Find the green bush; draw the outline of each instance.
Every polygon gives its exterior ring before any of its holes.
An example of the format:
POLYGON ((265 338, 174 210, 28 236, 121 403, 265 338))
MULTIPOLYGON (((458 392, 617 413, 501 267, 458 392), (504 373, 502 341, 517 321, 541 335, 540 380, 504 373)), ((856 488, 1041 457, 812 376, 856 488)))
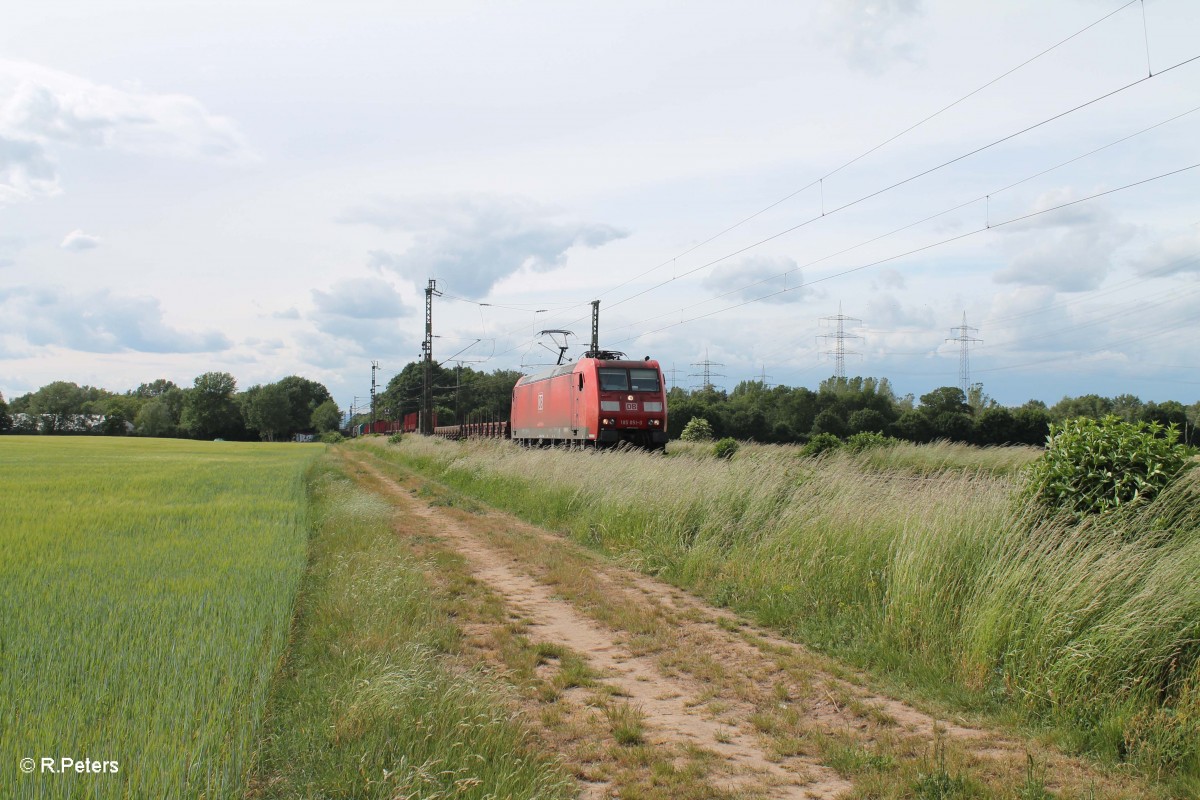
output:
POLYGON ((1037 497, 1049 509, 1066 511, 1079 519, 1094 514, 1103 514, 1150 500, 1184 470, 1189 458, 1188 448, 1178 442, 1178 432, 1173 425, 1166 427, 1156 422, 1129 423, 1111 415, 1098 421, 1082 416, 1051 425, 1045 453, 1030 466, 1026 496, 1037 497))
POLYGON ((812 436, 802 449, 801 454, 804 456, 815 456, 825 452, 838 449, 842 447, 842 439, 831 433, 819 433, 812 436))
POLYGON ((716 457, 720 459, 731 459, 739 448, 738 442, 732 438, 726 437, 716 442, 713 446, 713 452, 716 457))
POLYGON ((897 444, 898 440, 878 432, 864 431, 852 435, 847 439, 845 446, 849 451, 857 453, 867 450, 882 447, 889 447, 897 444))
POLYGON ((329 431, 320 435, 320 442, 328 444, 336 444, 341 443, 344 439, 343 435, 336 431, 329 431))
POLYGON ((392 444, 400 444, 402 440, 402 432, 397 432, 392 434, 388 438, 388 442, 392 444))
POLYGON ((712 441, 714 438, 714 433, 711 425, 708 420, 702 417, 694 417, 685 426, 680 436, 681 440, 691 442, 699 442, 712 441))

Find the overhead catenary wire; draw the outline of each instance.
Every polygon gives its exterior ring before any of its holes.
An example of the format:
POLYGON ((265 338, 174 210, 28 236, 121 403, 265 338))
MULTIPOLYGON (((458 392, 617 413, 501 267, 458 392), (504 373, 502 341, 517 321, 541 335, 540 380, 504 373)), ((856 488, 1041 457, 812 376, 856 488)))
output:
MULTIPOLYGON (((982 320, 980 324, 986 325, 991 329, 1017 327, 995 324, 1015 321, 1087 302, 1116 293, 1127 291, 1129 287, 1170 274, 1183 265, 1200 262, 1200 253, 1195 253, 1117 283, 1102 291, 1091 292, 1083 296, 1061 301, 1028 311, 996 317, 989 317, 982 320)), ((1178 292, 1175 287, 1169 287, 1158 294, 1178 292)))
MULTIPOLYGON (((1181 293, 1177 286, 1171 286, 1159 291, 1121 304, 1116 309, 1073 322, 1068 325, 1049 330, 1040 330, 1036 333, 1040 339, 1063 333, 1074 332, 1122 317, 1170 304, 1200 293, 1200 286, 1181 293)), ((1020 325, 995 325, 992 320, 1017 320, 1087 302, 1116 293, 1126 291, 1129 285, 1146 280, 1153 277, 1135 277, 1115 285, 1106 291, 1092 293, 1063 302, 1039 307, 1029 311, 1004 317, 985 319, 979 323, 990 331, 1011 330, 1024 327, 1020 325)), ((895 356, 927 356, 939 350, 937 346, 918 351, 901 351, 885 349, 876 352, 880 355, 895 356)), ((927 333, 926 329, 914 328, 891 330, 867 328, 867 332, 874 335, 887 334, 920 335, 927 333)), ((1175 262, 1155 271, 1159 275, 1166 273, 1180 263, 1200 261, 1200 254, 1195 254, 1187 259, 1175 262)), ((992 345, 983 345, 978 349, 982 352, 991 349, 992 345)))
POLYGON ((1146 17, 1145 0, 1140 0, 1142 18, 1147 68, 1148 75, 1152 77, 1153 73, 1151 64, 1150 49, 1148 37, 1148 25, 1146 17))
MULTIPOLYGON (((1113 345, 1110 341, 1103 345, 1091 349, 1053 356, 1038 360, 979 369, 974 371, 978 373, 990 373, 1043 365, 1069 359, 1077 358, 1081 355, 1090 355, 1108 350, 1113 345)), ((1177 332, 1180 326, 1161 327, 1130 336, 1125 334, 1121 338, 1122 343, 1126 344, 1177 332)), ((1191 319, 1184 322, 1190 323, 1191 319)))
POLYGON ((557 303, 551 302, 529 303, 525 304, 517 303, 498 303, 475 300, 443 292, 442 297, 449 300, 485 307, 518 311, 527 313, 532 309, 542 306, 554 306, 573 307, 578 304, 572 302, 561 302, 557 303))
MULTIPOLYGON (((1191 167, 1186 167, 1180 170, 1158 176, 1121 187, 1105 192, 1098 193, 1085 198, 1060 205, 1053 208, 1047 209, 1027 215, 1004 221, 995 225, 990 225, 990 219, 983 229, 969 232, 963 236, 955 237, 924 247, 895 256, 855 268, 854 270, 845 271, 832 275, 821 278, 820 281, 810 281, 795 287, 789 287, 786 291, 791 291, 822 281, 826 280, 846 274, 851 271, 855 271, 882 263, 909 255, 937 246, 944 244, 981 232, 991 227, 1000 227, 1006 225, 1010 225, 1036 215, 1053 211, 1078 202, 1082 202, 1088 200, 1116 191, 1120 191, 1124 189, 1133 187, 1152 180, 1157 180, 1161 178, 1167 177, 1178 172, 1194 168, 1195 164, 1191 167)), ((991 145, 987 146, 993 146, 998 143, 1006 140, 1044 124, 1059 118, 1074 111, 1076 111, 1113 95, 1137 85, 1158 75, 1168 72, 1198 59, 1200 56, 1196 56, 1177 63, 1165 69, 1158 73, 1151 72, 1145 77, 1114 90, 1092 100, 1061 113, 1041 122, 1034 126, 1031 126, 1008 136, 1003 139, 998 140, 991 145)), ((960 160, 980 151, 981 150, 976 150, 969 153, 963 154, 963 155, 942 164, 924 172, 906 179, 890 187, 886 187, 844 206, 839 207, 839 209, 833 209, 836 211, 858 202, 861 202, 866 199, 877 195, 891 188, 902 185, 932 171, 960 160)), ((1146 131, 1167 123, 1174 120, 1191 113, 1192 113, 1198 109, 1191 109, 1191 110, 1165 121, 1128 136, 1097 149, 1081 155, 1059 165, 1058 166, 1062 166, 1085 157, 1099 151, 1112 146, 1135 136, 1146 131)), ((561 305, 565 307, 563 311, 575 306, 564 303, 560 304, 539 303, 537 304, 530 304, 525 308, 514 306, 507 307, 512 310, 517 311, 523 311, 527 313, 532 306, 537 305, 543 306, 548 305, 561 305)), ((1030 176, 997 191, 1003 191, 1014 186, 1037 177, 1053 169, 1058 168, 1056 166, 1032 176, 1030 176)), ((669 325, 654 330, 641 333, 634 337, 624 339, 619 342, 618 343, 631 341, 642 336, 672 327, 676 325, 669 325)), ((679 277, 683 277, 707 266, 712 266, 715 262, 709 262, 709 263, 700 267, 681 274, 677 273, 672 279, 673 281, 679 277)), ((789 232, 797 227, 801 227, 806 224, 809 224, 817 218, 814 218, 814 220, 810 220, 803 223, 799 226, 795 226, 787 231, 781 232, 763 241, 768 241, 789 232)), ((614 305, 619 305, 622 303, 627 302, 645 293, 644 291, 619 301, 609 306, 610 308, 614 305)), ((707 317, 712 315, 711 313, 698 316, 685 320, 681 320, 679 324, 684 324, 688 322, 707 317)), ((976 201, 969 201, 968 203, 962 204, 939 214, 933 216, 940 216, 940 215, 966 206, 971 202, 978 202, 976 201)), ((734 253, 723 257, 718 261, 724 260, 745 251, 750 248, 743 248, 734 253)), ((725 309, 721 309, 713 313, 718 313, 745 305, 747 303, 740 303, 725 309)), ((883 234, 885 236, 913 226, 913 225, 920 224, 920 222, 910 224, 888 234, 883 234)), ((621 286, 626 285, 630 282, 628 281, 601 294, 601 296, 608 294, 621 286)), ((766 295, 762 298, 756 298, 755 300, 747 302, 757 302, 757 300, 763 299, 780 293, 776 292, 771 295, 766 295)), ((478 305, 495 305, 498 307, 506 307, 500 304, 476 303, 478 305)), ((509 352, 517 348, 510 348, 497 355, 502 355, 509 352)), ((863 244, 869 243, 872 241, 877 241, 880 237, 876 237, 863 244)), ((986 195, 982 197, 986 200, 991 195, 986 195)), ((1121 7, 1123 9, 1132 3, 1127 3, 1126 5, 1121 7)), ((723 297, 734 292, 730 292, 720 296, 723 297)), ((652 288, 645 291, 650 291, 658 287, 651 287, 652 288)), ((926 221, 933 217, 929 217, 921 221, 926 221)), ((762 242, 750 246, 752 247, 762 243, 762 242)), ((660 286, 664 285, 670 281, 660 284, 660 286)), ((711 302, 711 300, 704 301, 707 302, 711 302)), ((465 299, 463 298, 454 298, 457 299, 465 299)), ((735 292, 741 290, 733 290, 735 292)), ((469 302, 476 302, 474 301, 466 301, 469 302)), ((982 149, 986 149, 986 145, 985 148, 979 148, 982 149)), ((720 299, 718 298, 711 298, 714 299, 720 299)), ((856 245, 857 247, 862 245, 856 245)), ((1117 9, 1118 11, 1122 9, 1117 9)))
MULTIPOLYGON (((1180 62, 1153 75, 1138 79, 1090 100, 972 150, 848 202, 827 212, 810 218, 798 224, 725 255, 682 273, 679 277, 684 277, 722 262, 820 220, 914 181, 1024 134, 1111 97, 1172 70, 1200 59, 1198 55, 1180 62)), ((643 290, 609 305, 610 309, 662 287, 677 279, 673 278, 643 290)))
MULTIPOLYGON (((1174 287, 1155 296, 1154 300, 1144 298, 1126 305, 1122 308, 1062 327, 1043 332, 1039 332, 1039 336, 1054 336, 1060 334, 1082 330, 1135 314, 1143 313, 1148 310, 1176 303, 1184 299, 1200 294, 1200 285, 1188 291, 1180 292, 1174 287)), ((1005 327, 998 327, 1000 331, 1005 327)))
POLYGON ((942 246, 994 229, 1007 226, 1084 202, 1180 174, 1200 167, 1200 162, 1178 169, 1051 207, 982 227, 909 250, 905 252, 880 259, 773 292, 684 320, 641 333, 614 343, 619 344, 634 341, 638 338, 719 314, 840 277, 942 246))
POLYGON ((813 187, 820 186, 822 190, 822 211, 821 216, 825 216, 823 193, 824 181, 899 139, 988 88, 1043 57, 1139 1, 1131 0, 1123 5, 1106 14, 985 83, 833 169, 710 237, 657 265, 599 294, 601 298, 675 261, 716 240, 813 187))
MULTIPOLYGON (((808 189, 818 185, 824 188, 822 182, 929 122, 951 109, 1050 53, 1124 10, 1140 0, 1129 0, 1128 2, 1094 20, 1090 23, 981 85, 870 148, 819 177, 750 215, 723 229, 717 233, 656 265, 596 295, 597 298, 603 298, 615 291, 670 264, 675 267, 677 260, 722 237, 808 189)), ((525 346, 524 341, 496 355, 504 355, 525 346)), ((591 301, 580 301, 569 306, 566 310, 585 306, 591 301)), ((824 207, 819 217, 804 223, 808 224, 826 215, 824 207)), ((570 325, 587 319, 583 317, 564 324, 570 325)), ((681 275, 673 274, 672 280, 685 276, 691 272, 681 275)), ((634 298, 630 297, 618 302, 622 303, 634 298)), ((958 159, 964 158, 975 153, 968 153, 958 159)), ((651 288, 658 288, 668 281, 651 288)), ((914 176, 911 180, 921 176, 914 176)), ((640 296, 643 292, 633 296, 640 296)))
MULTIPOLYGON (((852 207, 991 148, 1116 95, 1147 81, 1165 74, 1200 59, 1198 55, 1178 62, 1151 75, 1139 78, 1113 90, 979 147, 841 205, 825 213, 814 216, 794 225, 658 283, 608 305, 609 310, 663 287, 677 280, 731 259, 834 214, 852 207)), ((986 198, 982 196, 971 201, 933 216, 941 215, 986 198)), ((524 346, 523 342, 498 354, 503 355, 524 346)), ((1193 109, 1163 122, 1160 125, 1191 113, 1197 109, 1193 109)), ((564 324, 571 325, 587 318, 582 317, 564 324)), ((1038 176, 1032 176, 1007 187, 1011 187, 1038 176)), ((989 220, 983 229, 994 227, 989 220)), ((1016 220, 1009 220, 1006 224, 1010 224, 1016 220)), ((1086 157, 1087 153, 1075 159, 1086 157)))
MULTIPOLYGON (((1152 309, 1183 305, 1186 309, 1192 297, 1200 294, 1200 285, 1188 291, 1180 292, 1178 287, 1172 287, 1126 304, 1115 310, 1051 330, 1038 332, 1038 338, 1046 338, 1071 333, 1076 333, 1118 319, 1145 312, 1152 309)), ((1014 319, 1093 299, 1125 289, 1128 284, 1150 279, 1173 272, 1182 265, 1200 260, 1200 253, 1170 262, 1154 270, 1148 271, 1147 275, 1129 279, 1102 293, 1038 309, 1027 314, 1013 315, 1014 319)), ((1002 367, 976 368, 971 371, 977 373, 1035 365, 1073 358, 1079 355, 1078 350, 1033 362, 1002 367)), ((877 354, 884 356, 930 356, 935 354, 939 347, 932 347, 919 351, 906 351, 884 350, 877 354)), ((937 372, 902 370, 892 368, 888 372, 895 375, 920 376, 944 375, 946 371, 937 372)), ((1121 341, 1126 343, 1141 340, 1144 336, 1130 337, 1122 333, 1121 341)), ((928 331, 918 329, 891 332, 922 335, 928 331)), ((1110 342, 1084 353, 1098 352, 1110 348, 1110 342)), ((1002 330, 1013 327, 990 325, 985 321, 989 330, 1002 330)), ((993 345, 983 345, 978 350, 983 354, 992 349, 993 345)), ((871 333, 887 332, 877 329, 869 329, 871 333)))
MULTIPOLYGON (((1200 253, 1193 253, 1148 270, 1144 270, 1138 275, 1117 283, 1102 291, 1094 291, 1078 297, 1015 314, 984 318, 979 324, 991 330, 1011 329, 1020 326, 995 324, 1009 321, 1023 319, 1083 303, 1091 302, 1115 293, 1127 291, 1130 286, 1149 281, 1180 271, 1186 265, 1200 262, 1200 253)), ((1180 295, 1177 287, 1172 286, 1135 301, 1135 311, 1143 311, 1150 307, 1149 301, 1165 295, 1172 295, 1174 299, 1191 296, 1191 292, 1180 295)), ((867 327, 867 332, 873 334, 891 334, 922 335, 928 332, 923 328, 908 328, 895 330, 867 327)), ((886 356, 927 356, 936 352, 936 346, 917 351, 880 350, 876 354, 886 356)), ((1059 330, 1039 332, 1038 336, 1049 336, 1058 333, 1074 331, 1092 322, 1093 318, 1059 330)), ((928 375, 941 373, 918 373, 895 371, 895 374, 928 375)), ((756 355, 769 357, 785 349, 756 355)), ((991 346, 985 345, 980 348, 981 352, 989 350, 991 346)))
MULTIPOLYGON (((785 279, 789 275, 869 245, 977 203, 987 197, 997 195, 1087 157, 1200 111, 1200 105, 1186 111, 1062 162, 982 195, 977 196, 917 220, 780 273, 772 275, 691 304, 621 326, 622 329, 632 328, 654 320, 672 316, 780 279, 785 279)), ((984 228, 993 227, 989 218, 984 228)))

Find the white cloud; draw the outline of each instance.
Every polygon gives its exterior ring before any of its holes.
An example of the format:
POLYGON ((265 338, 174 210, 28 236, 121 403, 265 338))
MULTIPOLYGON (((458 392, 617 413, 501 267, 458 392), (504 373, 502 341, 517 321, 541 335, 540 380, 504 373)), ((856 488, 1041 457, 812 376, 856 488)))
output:
POLYGON ((894 61, 914 61, 917 50, 905 31, 922 13, 920 0, 833 0, 824 6, 824 15, 827 26, 850 66, 868 73, 878 74, 894 61))
MULTIPOLYGON (((993 275, 995 282, 1034 286, 1048 286, 1063 292, 1078 292, 1098 288, 1113 268, 1116 254, 1137 232, 1136 226, 1120 222, 1112 212, 1097 204, 1079 204, 1001 230, 1005 235, 1005 249, 1009 252, 1008 265, 993 275)), ((1044 210, 1070 201, 1075 195, 1069 190, 1058 190, 1041 195, 1033 210, 1044 210)))
POLYGON ((309 332, 301 333, 299 341, 307 351, 320 350, 320 354, 310 355, 310 362, 326 367, 330 351, 352 355, 392 355, 402 351, 407 354, 412 349, 406 337, 402 337, 398 320, 412 314, 394 287, 385 280, 373 277, 348 279, 335 284, 327 290, 312 290, 314 309, 307 316, 321 336, 309 332))
POLYGON ((340 316, 358 319, 393 319, 408 315, 410 311, 404 304, 399 294, 391 284, 379 278, 357 278, 342 281, 334 285, 329 291, 313 290, 312 294, 317 314, 324 316, 340 316))
POLYGON ((87 79, 25 62, 0 60, 0 97, 5 101, 0 116, 0 128, 29 140, 116 149, 134 153, 241 160, 251 156, 247 143, 231 119, 211 113, 198 99, 181 94, 134 91, 93 83, 87 79))
POLYGON ((193 332, 179 330, 166 324, 159 301, 155 298, 117 295, 105 290, 74 294, 59 287, 49 288, 17 287, 0 291, 0 332, 23 338, 31 345, 40 346, 52 345, 89 353, 111 353, 129 351, 148 353, 193 353, 222 351, 232 346, 229 339, 217 331, 193 332))
POLYGON ((884 268, 877 273, 872 280, 871 284, 872 288, 893 289, 901 290, 906 288, 907 282, 905 276, 899 271, 893 268, 884 268))
POLYGON ((895 294, 887 292, 877 294, 868 299, 865 317, 871 326, 884 329, 915 328, 925 331, 933 331, 938 330, 932 307, 926 305, 919 307, 906 307, 895 294))
POLYGON ((1145 277, 1154 276, 1159 277, 1186 272, 1200 272, 1200 230, 1194 230, 1165 238, 1150 248, 1134 263, 1138 274, 1145 277))
POLYGON ((744 300, 756 300, 761 298, 764 303, 790 303, 802 300, 811 295, 813 290, 803 286, 803 276, 795 260, 788 257, 764 256, 752 256, 733 264, 718 265, 701 282, 705 288, 723 295, 731 294, 744 300))
POLYGON ((53 195, 59 191, 56 170, 43 148, 38 142, 5 136, 0 131, 0 204, 29 200, 35 197, 53 195))
POLYGON ((245 346, 252 349, 259 355, 270 355, 283 350, 286 346, 282 340, 277 338, 265 339, 257 337, 248 337, 241 343, 245 346))
POLYGON ((84 78, 29 63, 0 59, 0 202, 15 202, 58 192, 58 176, 47 150, 54 145, 118 150, 138 154, 239 161, 253 158, 249 146, 231 119, 210 113, 199 100, 186 95, 132 91, 94 83, 84 78))
POLYGON ((15 255, 21 248, 23 244, 21 240, 15 237, 7 236, 0 236, 0 268, 11 266, 15 263, 15 255))
POLYGON ((484 297, 499 280, 524 269, 543 273, 565 265, 568 251, 574 247, 596 248, 628 234, 611 226, 566 220, 551 210, 525 199, 478 194, 420 200, 382 201, 349 210, 339 218, 340 222, 369 224, 387 231, 404 231, 413 237, 410 246, 401 252, 370 251, 368 264, 375 269, 390 271, 421 285, 430 277, 444 281, 446 290, 473 298, 484 297))
POLYGON ((82 229, 77 229, 68 233, 60 245, 60 248, 73 251, 81 251, 96 248, 102 241, 99 237, 85 233, 82 229))
POLYGON ((304 331, 296 334, 295 341, 302 353, 305 362, 321 369, 344 369, 350 360, 363 357, 363 349, 354 343, 340 340, 332 340, 327 336, 311 331, 304 331))

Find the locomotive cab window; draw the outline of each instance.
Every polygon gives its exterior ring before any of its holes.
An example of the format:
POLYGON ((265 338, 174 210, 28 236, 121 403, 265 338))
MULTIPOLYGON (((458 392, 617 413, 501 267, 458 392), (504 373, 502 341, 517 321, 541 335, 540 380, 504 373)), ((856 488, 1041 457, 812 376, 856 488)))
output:
POLYGON ((660 391, 660 387, 658 371, 653 369, 635 369, 629 369, 631 381, 631 391, 648 392, 656 392, 660 391))
POLYGON ((598 373, 602 391, 629 391, 629 378, 627 370, 623 369, 601 368, 598 373))

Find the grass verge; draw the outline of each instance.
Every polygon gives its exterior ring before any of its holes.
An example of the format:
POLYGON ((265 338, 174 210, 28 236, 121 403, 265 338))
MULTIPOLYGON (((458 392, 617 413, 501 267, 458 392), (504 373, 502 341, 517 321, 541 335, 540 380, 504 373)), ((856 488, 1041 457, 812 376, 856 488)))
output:
POLYGON ((460 647, 460 633, 452 617, 454 596, 468 590, 465 585, 436 587, 425 575, 437 572, 437 554, 419 559, 409 542, 394 531, 392 506, 358 487, 330 461, 322 461, 315 470, 310 485, 313 525, 308 568, 297 605, 291 645, 272 690, 261 752, 247 795, 252 798, 336 797, 373 798, 566 798, 574 795, 574 783, 556 761, 536 753, 527 730, 513 714, 511 700, 502 684, 453 657, 460 647))

